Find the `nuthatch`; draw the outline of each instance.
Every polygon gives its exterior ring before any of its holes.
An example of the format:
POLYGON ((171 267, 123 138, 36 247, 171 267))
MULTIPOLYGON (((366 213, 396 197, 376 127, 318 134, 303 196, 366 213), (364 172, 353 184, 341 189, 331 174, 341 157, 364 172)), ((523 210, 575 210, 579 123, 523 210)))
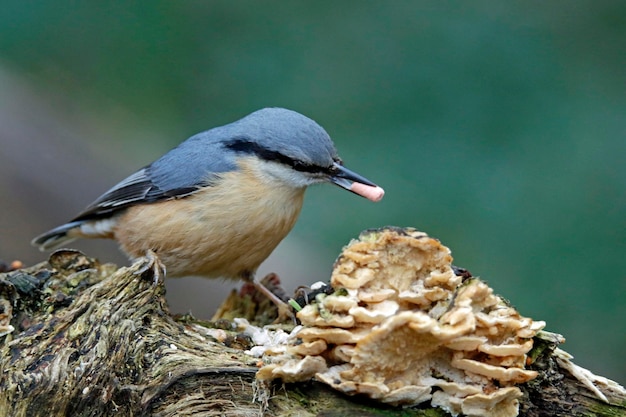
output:
POLYGON ((130 258, 136 259, 146 255, 165 266, 169 274, 176 276, 191 275, 251 280, 258 267, 293 227, 300 212, 306 187, 315 183, 330 182, 373 201, 379 201, 385 192, 372 182, 344 167, 328 134, 314 121, 296 112, 279 108, 267 108, 255 112, 235 122, 194 135, 156 161, 134 173, 106 192, 70 222, 53 229, 35 238, 31 243, 43 250, 54 248, 77 238, 114 238, 130 258))

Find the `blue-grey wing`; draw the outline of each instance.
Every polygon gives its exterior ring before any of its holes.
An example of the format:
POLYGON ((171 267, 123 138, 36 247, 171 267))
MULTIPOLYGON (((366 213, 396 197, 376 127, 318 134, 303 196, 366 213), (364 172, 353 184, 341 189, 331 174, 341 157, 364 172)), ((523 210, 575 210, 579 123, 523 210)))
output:
POLYGON ((192 194, 202 187, 211 185, 222 173, 235 170, 236 165, 233 159, 225 155, 221 142, 208 131, 194 136, 166 154, 158 160, 131 175, 107 191, 76 217, 73 221, 107 217, 132 205, 144 203, 149 203, 176 198, 181 198, 192 194))

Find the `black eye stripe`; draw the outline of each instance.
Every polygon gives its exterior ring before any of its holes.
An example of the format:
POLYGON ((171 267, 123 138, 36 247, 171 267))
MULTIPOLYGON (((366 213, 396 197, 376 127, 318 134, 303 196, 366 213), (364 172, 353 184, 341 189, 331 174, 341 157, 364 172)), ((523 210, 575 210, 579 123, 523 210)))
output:
POLYGON ((307 164, 301 161, 293 159, 279 152, 268 149, 260 145, 245 138, 237 138, 224 143, 225 147, 236 152, 244 153, 257 156, 261 159, 268 161, 277 162, 290 167, 297 171, 311 173, 322 173, 331 175, 332 167, 322 167, 315 165, 307 164))

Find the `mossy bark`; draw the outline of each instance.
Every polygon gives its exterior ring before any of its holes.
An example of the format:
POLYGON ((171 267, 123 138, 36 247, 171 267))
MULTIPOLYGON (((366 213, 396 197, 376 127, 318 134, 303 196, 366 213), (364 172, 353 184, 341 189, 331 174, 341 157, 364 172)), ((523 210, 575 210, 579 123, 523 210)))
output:
MULTIPOLYGON (((153 282, 151 269, 139 275, 140 264, 118 269, 112 265, 103 265, 76 251, 61 251, 52 255, 49 261, 24 269, 0 274, 0 335, 0 409, 0 416, 214 416, 231 416, 284 415, 313 416, 446 415, 443 411, 419 407, 399 410, 364 399, 343 396, 318 383, 260 386, 255 383, 257 360, 232 343, 228 346, 215 340, 204 327, 193 321, 173 318, 169 313, 162 284, 153 282)), ((599 401, 587 388, 560 367, 552 353, 556 344, 545 340, 533 366, 542 373, 540 377, 522 387, 526 395, 520 404, 521 415, 531 416, 626 415, 626 393, 615 390, 604 392, 612 405, 599 401)))

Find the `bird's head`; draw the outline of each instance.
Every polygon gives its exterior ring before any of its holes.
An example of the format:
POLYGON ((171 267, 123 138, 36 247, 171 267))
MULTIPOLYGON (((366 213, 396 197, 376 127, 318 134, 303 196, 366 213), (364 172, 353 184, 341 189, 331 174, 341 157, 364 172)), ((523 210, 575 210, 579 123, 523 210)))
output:
POLYGON ((331 139, 325 130, 313 120, 296 112, 280 108, 267 108, 255 112, 225 127, 223 144, 225 149, 238 155, 256 158, 263 173, 292 187, 301 188, 317 183, 329 182, 374 201, 379 201, 384 195, 383 189, 364 177, 344 167, 331 139))

